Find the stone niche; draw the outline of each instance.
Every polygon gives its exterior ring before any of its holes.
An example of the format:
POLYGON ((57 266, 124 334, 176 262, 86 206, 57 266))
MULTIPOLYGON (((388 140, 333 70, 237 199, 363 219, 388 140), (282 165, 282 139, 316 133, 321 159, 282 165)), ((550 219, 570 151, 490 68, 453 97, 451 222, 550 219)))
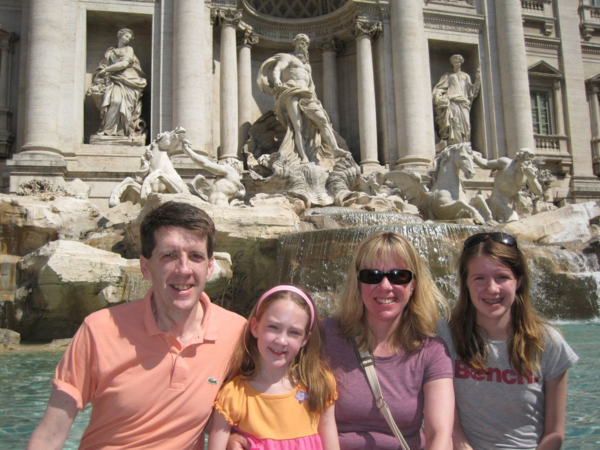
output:
MULTIPOLYGON (((476 45, 472 45, 454 42, 450 42, 435 40, 429 40, 429 55, 431 80, 431 92, 440 79, 445 73, 453 70, 452 66, 450 62, 450 57, 456 54, 462 55, 465 61, 460 69, 467 74, 471 77, 471 81, 474 82, 477 69, 482 65, 479 60, 478 49, 476 45)), ((485 145, 485 131, 483 102, 480 99, 484 92, 484 86, 482 85, 481 91, 478 96, 474 99, 471 109, 471 140, 473 148, 487 156, 485 145)), ((435 128, 437 136, 438 130, 436 124, 435 128)))
MULTIPOLYGON (((142 118, 145 122, 147 136, 145 145, 149 144, 152 135, 150 129, 151 107, 152 59, 152 16, 148 15, 117 12, 87 11, 87 20, 86 60, 85 77, 85 91, 89 88, 93 80, 93 74, 102 60, 107 49, 111 47, 116 47, 118 42, 117 34, 120 29, 127 28, 133 30, 134 38, 130 44, 136 55, 147 78, 147 85, 141 98, 142 106, 142 118)), ((91 135, 97 132, 101 124, 100 113, 91 97, 86 96, 84 106, 84 143, 89 144, 91 135)))

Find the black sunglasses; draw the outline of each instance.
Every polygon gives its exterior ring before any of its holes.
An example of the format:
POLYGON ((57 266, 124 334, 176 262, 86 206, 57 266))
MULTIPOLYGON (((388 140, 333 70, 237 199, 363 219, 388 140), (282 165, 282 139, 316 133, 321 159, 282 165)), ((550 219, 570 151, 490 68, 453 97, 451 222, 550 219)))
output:
POLYGON ((392 285, 404 285, 410 283, 413 278, 413 274, 411 271, 404 269, 395 269, 385 273, 375 269, 364 269, 359 271, 358 277, 360 282, 367 284, 379 284, 385 276, 392 285))
POLYGON ((495 242, 503 244, 509 246, 516 246, 517 242, 515 238, 507 233, 499 232, 493 232, 491 233, 479 233, 471 236, 464 241, 464 249, 470 248, 475 246, 489 239, 493 240, 495 242))

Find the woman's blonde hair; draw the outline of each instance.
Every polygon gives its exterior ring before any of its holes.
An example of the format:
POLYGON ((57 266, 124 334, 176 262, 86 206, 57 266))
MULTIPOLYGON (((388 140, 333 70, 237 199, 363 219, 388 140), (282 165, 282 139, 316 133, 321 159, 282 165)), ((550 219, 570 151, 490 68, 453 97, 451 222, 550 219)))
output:
POLYGON ((261 360, 257 342, 251 331, 251 323, 254 318, 259 321, 272 304, 278 301, 288 300, 293 302, 302 308, 310 319, 312 310, 306 301, 310 301, 313 305, 314 315, 314 323, 311 331, 309 319, 305 332, 307 337, 307 341, 288 368, 288 376, 293 384, 300 383, 309 390, 308 403, 308 408, 311 413, 319 414, 335 401, 335 388, 329 375, 328 367, 324 360, 322 333, 321 325, 312 299, 305 290, 295 287, 304 293, 305 298, 299 294, 290 290, 283 290, 275 292, 269 295, 255 305, 250 314, 239 344, 231 360, 231 370, 228 381, 242 374, 250 380, 259 373, 261 360))
POLYGON ((363 269, 374 269, 377 261, 392 262, 401 260, 413 274, 414 292, 402 314, 400 322, 389 343, 396 351, 411 352, 420 347, 425 337, 435 336, 435 330, 441 313, 447 314, 448 307, 445 299, 435 284, 425 262, 411 243, 398 233, 385 231, 376 233, 368 237, 359 245, 348 272, 345 288, 338 305, 337 320, 341 336, 347 339, 356 338, 360 349, 370 349, 374 335, 367 321, 358 278, 358 272, 363 269))
POLYGON ((511 367, 523 376, 539 371, 539 365, 544 348, 544 335, 547 324, 538 316, 531 305, 530 294, 530 276, 525 258, 517 245, 507 245, 488 238, 470 248, 464 248, 459 260, 459 284, 460 290, 458 300, 451 314, 450 325, 453 341, 458 357, 471 368, 477 370, 486 370, 487 350, 485 338, 476 323, 476 310, 471 300, 467 284, 470 261, 480 256, 487 256, 510 269, 519 283, 511 310, 511 328, 509 332, 508 354, 511 367))

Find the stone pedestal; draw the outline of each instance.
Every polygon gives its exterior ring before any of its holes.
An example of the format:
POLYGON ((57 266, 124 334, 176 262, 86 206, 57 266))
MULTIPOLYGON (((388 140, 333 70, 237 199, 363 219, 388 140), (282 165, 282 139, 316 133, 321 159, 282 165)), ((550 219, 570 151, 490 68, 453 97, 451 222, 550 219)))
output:
POLYGON ((10 160, 6 162, 10 172, 9 193, 15 193, 18 189, 20 184, 36 179, 45 179, 55 186, 64 186, 65 182, 65 175, 67 171, 67 164, 64 158, 60 155, 52 152, 36 151, 26 151, 16 155, 10 160))

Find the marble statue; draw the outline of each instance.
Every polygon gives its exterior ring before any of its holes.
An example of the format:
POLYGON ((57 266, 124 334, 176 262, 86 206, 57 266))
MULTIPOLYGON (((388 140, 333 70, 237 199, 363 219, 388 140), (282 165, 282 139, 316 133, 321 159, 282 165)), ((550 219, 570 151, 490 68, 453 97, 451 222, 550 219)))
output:
POLYGON ((275 99, 275 114, 287 131, 279 150, 279 152, 286 155, 288 161, 293 162, 298 161, 302 163, 314 162, 318 164, 323 158, 332 158, 344 156, 348 153, 339 146, 329 117, 316 95, 309 58, 308 47, 311 40, 304 34, 298 34, 293 41, 295 49, 293 54, 280 53, 265 61, 260 68, 257 80, 258 87, 264 92, 273 95, 275 99))
POLYGON ((491 196, 486 200, 494 220, 501 222, 508 222, 520 220, 514 208, 514 204, 523 186, 527 186, 534 195, 543 197, 543 189, 537 178, 537 172, 532 162, 535 155, 533 151, 527 148, 523 148, 516 152, 515 159, 505 157, 489 160, 483 158, 474 151, 473 160, 480 168, 493 170, 494 182, 491 196))
POLYGON ((188 186, 175 169, 170 158, 170 153, 181 147, 186 131, 178 126, 175 130, 159 134, 147 148, 141 159, 141 166, 134 177, 127 177, 114 188, 109 199, 109 206, 113 207, 122 202, 129 201, 143 205, 150 193, 176 193, 189 192, 188 186))
POLYGON ((196 194, 206 201, 219 206, 228 206, 232 200, 241 200, 245 195, 245 189, 241 182, 241 174, 231 165, 220 165, 193 151, 190 142, 185 138, 186 130, 179 126, 175 130, 159 134, 155 140, 149 145, 141 159, 141 167, 133 178, 129 176, 116 186, 112 192, 109 201, 109 206, 113 207, 128 200, 134 203, 145 204, 146 200, 151 193, 191 193, 196 194), (213 183, 201 174, 195 177, 191 184, 187 184, 177 172, 170 158, 171 154, 178 149, 182 149, 192 160, 199 167, 215 176, 213 183))
POLYGON ((202 175, 197 175, 193 180, 192 185, 195 191, 200 197, 214 205, 221 206, 229 206, 233 200, 243 201, 246 191, 244 186, 241 182, 241 165, 237 159, 233 158, 227 158, 224 164, 220 164, 211 160, 205 156, 196 153, 192 148, 188 140, 183 140, 183 150, 191 159, 199 167, 215 176, 215 180, 211 183, 202 175))
POLYGON ((478 68, 474 84, 469 75, 460 69, 465 60, 460 54, 451 56, 450 60, 454 71, 445 73, 433 89, 433 100, 435 111, 435 120, 438 126, 438 130, 441 141, 446 145, 471 141, 471 132, 470 111, 473 99, 479 94, 481 82, 480 72, 478 68))
POLYGON ((141 101, 143 91, 147 84, 146 77, 130 43, 134 36, 131 30, 125 28, 118 31, 118 42, 117 47, 111 47, 105 53, 104 58, 94 73, 93 82, 86 94, 91 97, 100 111, 101 125, 97 133, 91 136, 90 143, 111 144, 145 145, 145 124, 141 117, 142 108, 141 101))
POLYGON ((383 179, 393 181, 400 189, 409 202, 415 205, 426 219, 439 220, 453 220, 463 218, 471 218, 475 223, 482 224, 491 219, 491 214, 487 208, 480 210, 469 204, 459 176, 461 172, 469 179, 473 177, 475 173, 473 162, 474 155, 470 143, 460 143, 447 146, 435 159, 434 168, 430 173, 433 184, 430 192, 422 185, 420 175, 414 172, 406 171, 392 171, 385 174, 383 179))

